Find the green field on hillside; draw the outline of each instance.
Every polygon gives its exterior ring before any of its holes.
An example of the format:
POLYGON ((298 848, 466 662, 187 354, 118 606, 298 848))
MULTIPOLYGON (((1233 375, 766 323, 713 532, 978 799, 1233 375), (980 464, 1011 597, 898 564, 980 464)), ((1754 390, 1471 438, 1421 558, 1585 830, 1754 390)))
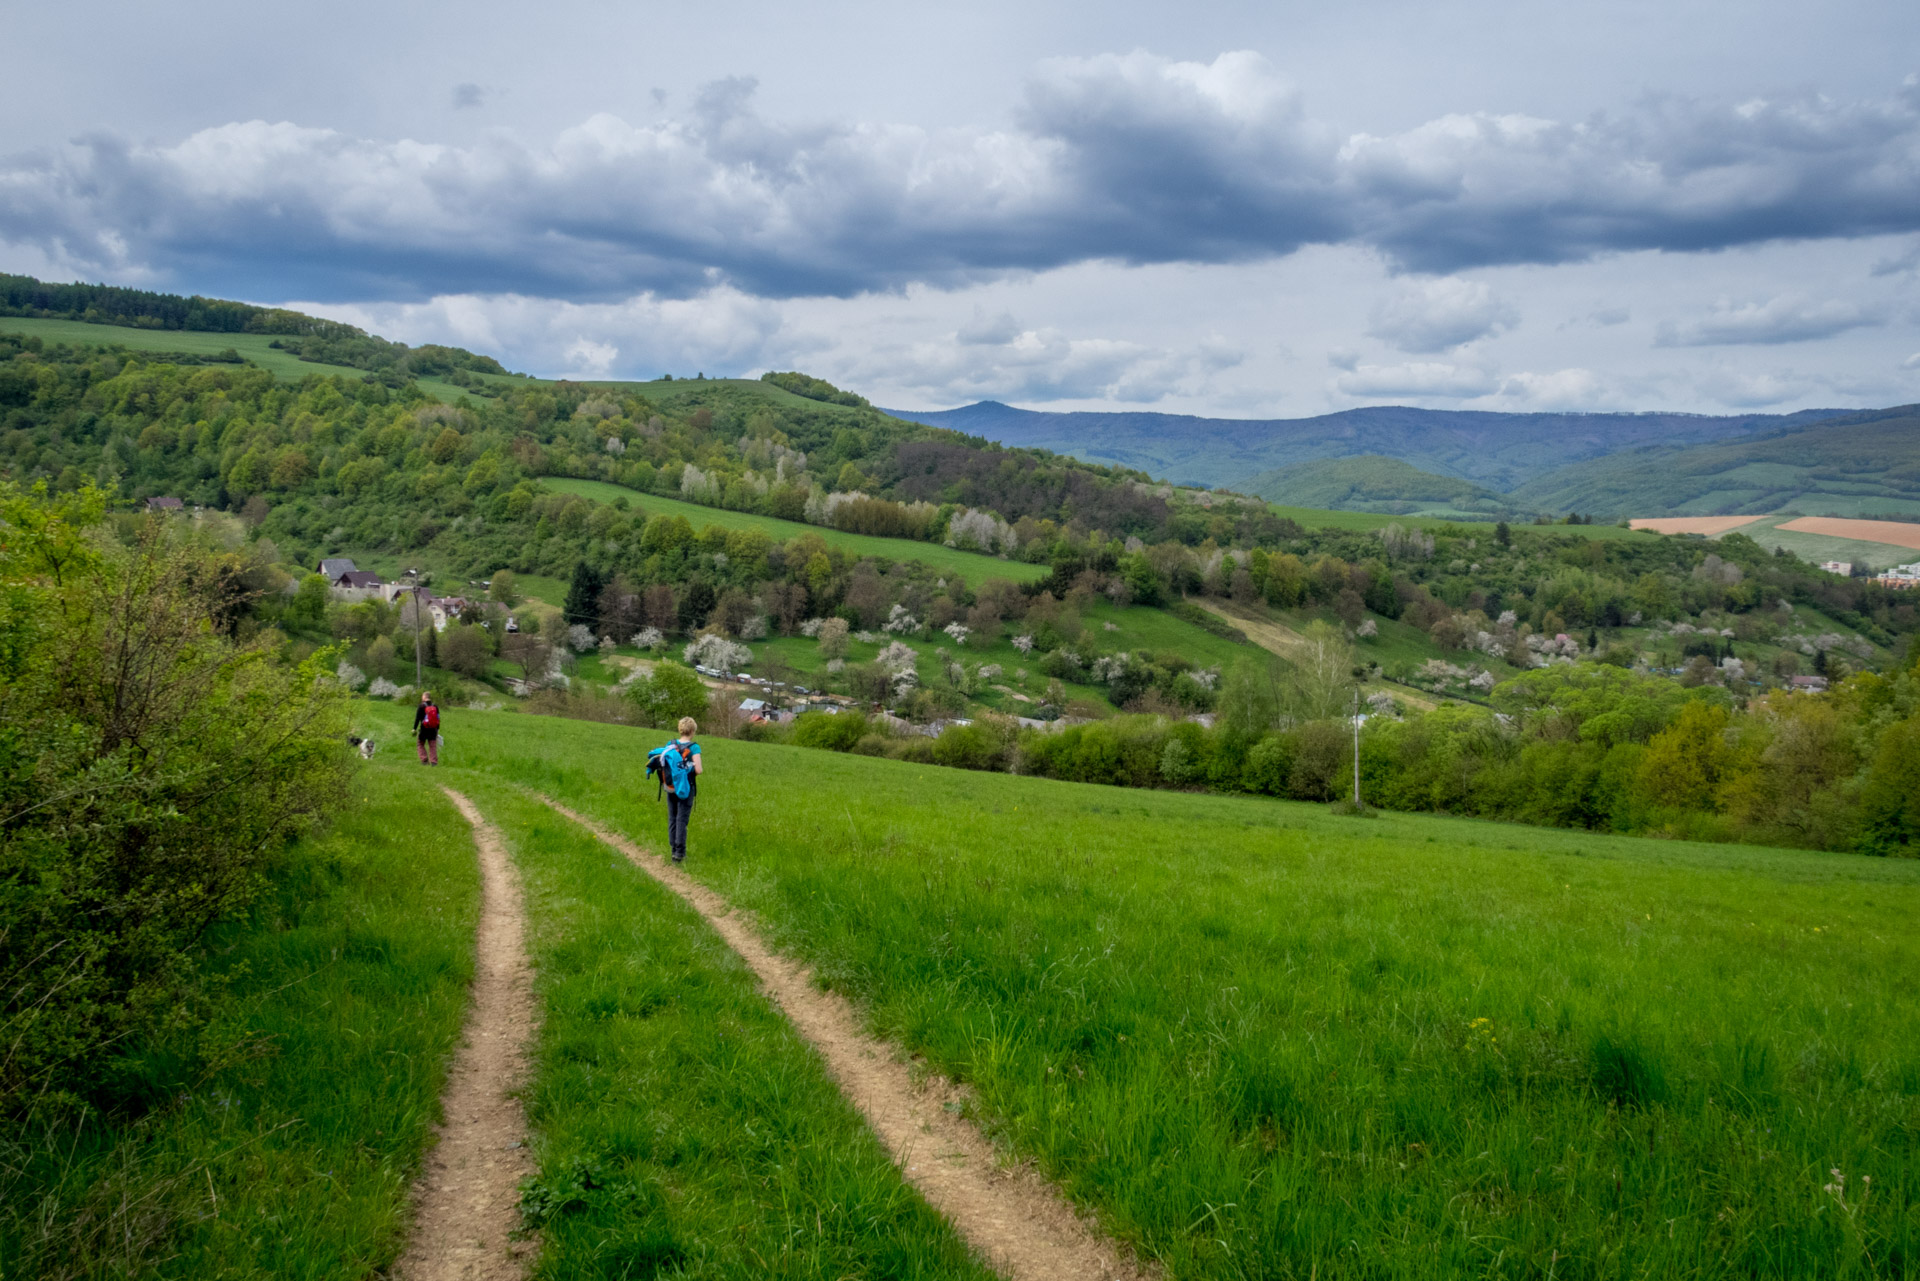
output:
MULTIPOLYGON (((979 1120, 1178 1276, 1768 1276, 1899 1274, 1920 1250, 1920 997, 1900 977, 1919 964, 1920 865, 1847 856, 1641 840, 1404 815, 1357 819, 1285 802, 1090 787, 712 740, 688 868, 760 918, 778 942, 868 1009, 873 1025, 974 1086, 979 1120)), ((449 759, 542 788, 651 844, 664 811, 638 788, 642 752, 660 732, 454 709, 448 715, 449 759)), ((367 715, 398 723, 405 709, 369 703, 367 715)))
MULTIPOLYGON (((122 346, 135 351, 213 356, 230 349, 282 381, 297 382, 310 375, 335 375, 359 381, 366 376, 363 369, 304 361, 271 345, 276 336, 265 334, 227 333, 142 328, 33 317, 0 316, 0 333, 19 333, 48 342, 79 346, 122 346)), ((424 378, 416 380, 423 391, 445 401, 456 402, 468 392, 442 380, 424 378)), ((496 377, 479 376, 493 382, 508 382, 496 377)))
POLYGON ((1777 528, 1798 518, 1795 513, 1770 515, 1728 532, 1746 535, 1768 549, 1784 548, 1790 553, 1815 565, 1830 560, 1848 561, 1879 569, 1920 559, 1920 551, 1894 544, 1842 538, 1777 528))
MULTIPOLYGON (((1436 529, 1445 526, 1462 526, 1490 537, 1497 521, 1481 516, 1456 518, 1428 515, 1399 516, 1377 513, 1288 506, 1269 504, 1274 514, 1293 520, 1307 529, 1330 529, 1372 532, 1396 524, 1404 528, 1436 529)), ((1569 535, 1590 540, 1608 540, 1631 537, 1634 531, 1612 524, 1537 526, 1525 521, 1509 521, 1510 530, 1517 538, 1529 531, 1569 535)))
POLYGON ((1001 559, 928 542, 863 535, 756 514, 716 508, 643 492, 607 482, 557 477, 543 477, 540 482, 545 488, 608 503, 624 498, 632 508, 646 513, 685 517, 696 531, 713 524, 726 529, 755 529, 783 542, 811 533, 854 555, 875 557, 890 562, 920 561, 943 575, 961 578, 974 586, 993 577, 1026 583, 1046 576, 1051 567, 1001 559))

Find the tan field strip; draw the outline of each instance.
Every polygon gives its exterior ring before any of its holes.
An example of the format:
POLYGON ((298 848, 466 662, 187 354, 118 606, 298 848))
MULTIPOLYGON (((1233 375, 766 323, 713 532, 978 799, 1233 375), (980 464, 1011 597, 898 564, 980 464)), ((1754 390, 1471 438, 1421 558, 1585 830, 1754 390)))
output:
POLYGON ((1698 534, 1714 536, 1763 520, 1765 516, 1743 515, 1739 516, 1637 518, 1630 520, 1630 526, 1637 530, 1644 529, 1663 534, 1698 534))
POLYGON ((1912 549, 1920 549, 1920 523, 1912 523, 1828 517, 1801 517, 1776 527, 1780 530, 1815 534, 1852 540, 1878 543, 1912 549))
POLYGON ((724 897, 613 831, 537 792, 549 807, 587 830, 690 904, 757 975, 769 997, 824 1060, 829 1071, 884 1144, 906 1178, 981 1256, 1012 1281, 1107 1281, 1156 1275, 1137 1267, 1030 1167, 1002 1167, 992 1146, 959 1112, 962 1096, 941 1079, 918 1085, 903 1050, 865 1034, 855 1009, 841 996, 815 987, 810 969, 776 954, 724 897))
POLYGON ((444 1117, 414 1192, 415 1221, 409 1245, 394 1271, 404 1281, 518 1281, 528 1273, 536 1243, 511 1236, 520 1223, 518 1183, 532 1171, 524 1110, 515 1093, 528 1080, 530 1047, 539 1024, 530 968, 523 944, 524 916, 518 881, 499 832, 457 791, 442 789, 473 828, 482 874, 482 909, 477 933, 473 997, 464 1043, 452 1064, 442 1098, 444 1117))

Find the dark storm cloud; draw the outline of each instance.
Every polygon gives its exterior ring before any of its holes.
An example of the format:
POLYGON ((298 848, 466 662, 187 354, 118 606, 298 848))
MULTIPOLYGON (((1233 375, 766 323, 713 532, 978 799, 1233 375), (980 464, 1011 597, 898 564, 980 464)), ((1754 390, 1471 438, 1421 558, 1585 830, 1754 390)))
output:
POLYGON ((723 282, 762 296, 846 295, 920 282, 952 286, 1000 273, 1090 261, 1221 263, 1271 258, 1313 243, 1371 245, 1404 269, 1435 273, 1496 264, 1572 262, 1623 249, 1708 250, 1774 240, 1852 237, 1920 229, 1920 83, 1879 101, 1839 103, 1812 95, 1717 105, 1665 98, 1623 116, 1573 124, 1512 116, 1448 116, 1393 136, 1343 135, 1314 118, 1256 54, 1227 54, 1206 65, 1135 54, 1045 63, 1031 80, 1012 130, 935 132, 889 125, 786 126, 758 115, 747 79, 709 85, 685 117, 646 127, 599 115, 539 148, 497 137, 469 147, 359 139, 329 130, 250 121, 202 131, 173 147, 140 146, 108 134, 0 163, 0 237, 88 275, 140 270, 245 295, 405 299, 446 292, 512 292, 577 299, 693 294, 723 282))

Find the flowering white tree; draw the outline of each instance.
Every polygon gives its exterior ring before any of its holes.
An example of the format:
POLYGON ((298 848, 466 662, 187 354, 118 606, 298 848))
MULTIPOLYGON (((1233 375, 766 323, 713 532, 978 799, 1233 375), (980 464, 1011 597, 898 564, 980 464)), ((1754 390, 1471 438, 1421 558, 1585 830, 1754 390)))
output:
POLYGON ((919 657, 915 649, 897 640, 890 643, 877 654, 875 660, 879 665, 893 672, 913 669, 919 657))
POLYGON ((398 685, 384 678, 377 677, 370 684, 367 691, 370 696, 396 699, 405 698, 411 695, 413 688, 409 685, 398 685))
POLYGON ((987 664, 981 666, 978 670, 978 677, 983 680, 991 680, 999 678, 1004 670, 1000 664, 987 664))
POLYGON ((603 656, 611 655, 617 647, 617 642, 610 633, 600 638, 598 648, 603 656))
POLYGON ((683 649, 683 661, 691 665, 703 665, 722 670, 735 670, 752 663, 752 652, 748 647, 729 640, 717 634, 708 633, 698 637, 683 649))
POLYGON ((920 630, 920 624, 902 604, 896 604, 891 607, 888 619, 882 628, 887 634, 902 635, 915 633, 920 630))
POLYGON ((340 683, 351 690, 357 690, 366 684, 367 678, 361 670, 346 661, 342 660, 336 667, 335 676, 340 683))
POLYGON ((799 626, 800 635, 809 638, 817 638, 823 626, 827 620, 823 618, 815 618, 805 619, 799 626))
POLYGON ((584 653, 595 648, 598 642, 591 628, 583 624, 574 624, 568 629, 567 638, 569 647, 576 653, 584 653))
POLYGON ((661 630, 656 627, 647 627, 633 636, 630 641, 632 646, 646 650, 653 650, 658 648, 664 643, 665 637, 661 630))
POLYGON ((1023 634, 1013 638, 1012 645, 1024 656, 1030 655, 1036 645, 1033 636, 1023 634))
POLYGON ((957 645, 964 645, 972 631, 969 627, 959 622, 952 622, 942 629, 957 645))
POLYGON ((769 631, 769 621, 765 615, 755 615, 744 623, 741 628, 740 635, 743 640, 760 640, 765 639, 769 631))

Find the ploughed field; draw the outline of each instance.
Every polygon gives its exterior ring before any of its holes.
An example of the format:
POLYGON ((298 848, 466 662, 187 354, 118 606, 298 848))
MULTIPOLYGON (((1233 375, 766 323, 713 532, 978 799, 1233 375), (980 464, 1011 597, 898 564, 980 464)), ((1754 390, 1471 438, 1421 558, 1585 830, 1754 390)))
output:
MULTIPOLYGON (((1354 818, 1290 802, 1101 788, 716 739, 693 823, 688 870, 760 919, 769 937, 867 1010, 874 1027, 971 1085, 977 1120, 1173 1276, 1909 1276, 1920 1263, 1920 1014, 1919 865, 1838 855, 1659 842, 1406 815, 1354 818)), ((446 781, 470 770, 537 789, 655 847, 665 820, 640 763, 665 732, 456 709, 446 715, 446 781)), ((362 717, 401 752, 404 709, 369 702, 362 717)), ((579 1159, 618 1167, 641 1158, 590 1150, 593 1124, 570 1122, 579 1159)), ((550 1115, 575 1088, 557 1077, 536 1110, 550 1115)), ((658 895, 632 894, 621 911, 652 911, 658 895)))

